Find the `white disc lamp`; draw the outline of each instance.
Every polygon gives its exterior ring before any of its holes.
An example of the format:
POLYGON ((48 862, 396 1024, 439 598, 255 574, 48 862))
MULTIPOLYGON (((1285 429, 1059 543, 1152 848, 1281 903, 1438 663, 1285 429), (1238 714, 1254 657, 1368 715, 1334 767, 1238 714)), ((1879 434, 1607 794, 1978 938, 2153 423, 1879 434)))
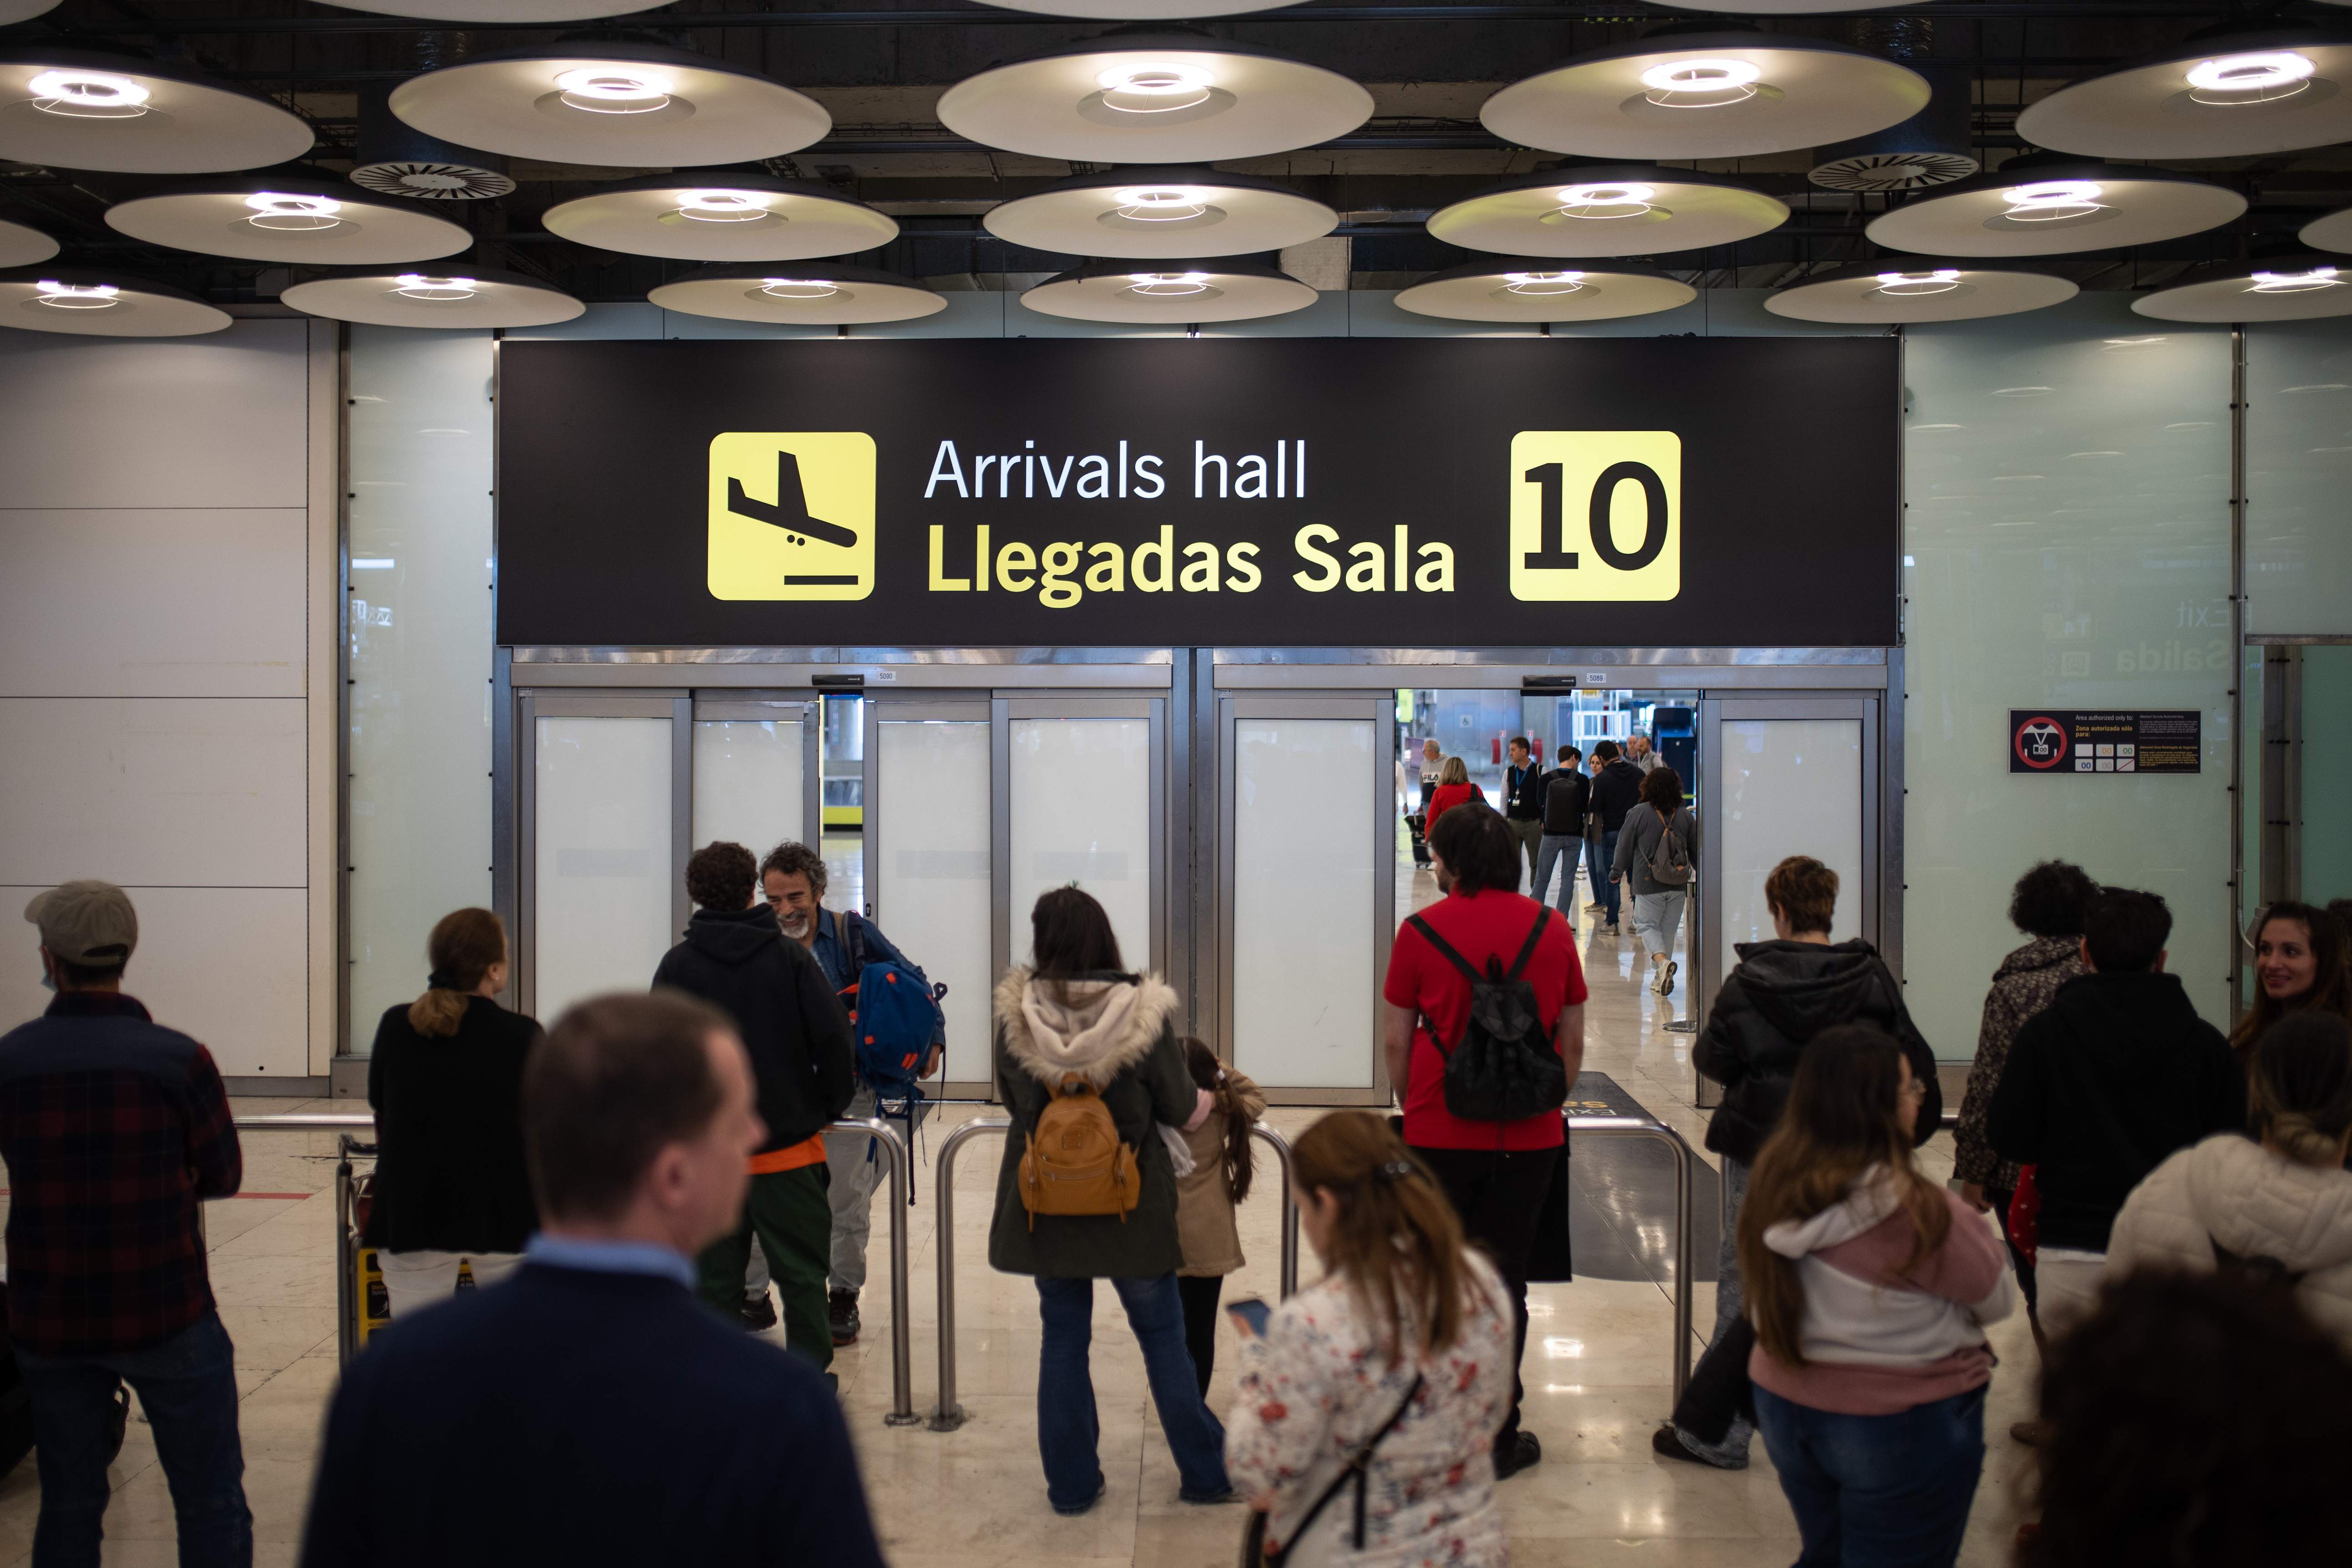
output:
POLYGON ((374 195, 352 185, 278 173, 206 180, 115 204, 104 215, 110 226, 136 239, 203 254, 251 260, 339 265, 421 261, 455 254, 474 243, 472 232, 415 202, 374 195))
POLYGON ((1654 313, 1685 305, 1697 296, 1694 287, 1661 273, 1621 265, 1586 268, 1563 268, 1556 259, 1517 258, 1477 262, 1434 273, 1395 295, 1398 307, 1424 316, 1478 322, 1547 322, 1610 320, 1654 313))
POLYGON ((138 58, 41 46, 0 48, 0 159, 73 169, 145 174, 215 173, 281 163, 309 152, 315 139, 306 122, 270 101, 173 66, 138 58))
POLYGON ((1902 122, 1928 106, 1931 92, 1927 79, 1896 60, 1826 40, 1752 32, 1683 33, 1669 31, 1587 52, 1496 92, 1479 110, 1487 130, 1519 145, 1601 158, 1675 159, 1756 155, 1837 143, 1902 122))
POLYGON ((2216 34, 2191 40, 2113 72, 2061 89, 2026 108, 2016 121, 2019 136, 2036 145, 2083 155, 2142 159, 2246 156, 2317 147, 2352 138, 2352 38, 2309 28, 2216 34))
POLYGON ((803 261, 767 266, 734 264, 704 268, 651 289, 649 301, 665 310, 709 318, 772 323, 824 326, 888 322, 926 317, 947 308, 946 298, 898 274, 836 263, 803 261))
POLYGON ((58 254, 60 248, 58 242, 41 231, 6 220, 0 220, 0 268, 18 267, 44 261, 58 254))
POLYGON ((356 0, 321 0, 325 4, 350 10, 415 18, 496 25, 581 23, 622 16, 632 16, 655 8, 631 0, 371 0, 363 5, 356 0))
POLYGON ((1131 258, 1249 254, 1278 249, 1328 235, 1339 225, 1339 215, 1329 206, 1272 181, 1192 165, 1128 167, 1078 176, 1000 204, 983 216, 983 226, 1000 239, 1031 248, 1086 257, 1131 258))
POLYGON ((2346 207, 2315 219, 2302 227, 2298 236, 2303 244, 2317 250, 2352 254, 2352 207, 2346 207))
POLYGON ((395 87, 388 100, 394 115, 427 134, 467 147, 559 163, 688 167, 750 162, 795 152, 821 139, 831 128, 830 116, 817 102, 754 70, 659 44, 571 39, 546 46, 480 57, 410 79, 395 87))
POLYGON ((2246 199, 2233 191, 2189 175, 2151 166, 2118 165, 2042 154, 2010 160, 2001 169, 1935 189, 1876 217, 1864 229, 1870 241, 1888 249, 1917 254, 1964 257, 2025 257, 2124 247, 2180 237, 2228 223, 2246 211, 2246 199))
POLYGON ((99 268, 35 265, 0 273, 0 327, 59 333, 114 337, 164 337, 195 335, 226 329, 233 318, 193 294, 166 284, 99 268))
POLYGON ((1785 318, 1826 323, 1887 324, 1962 321, 2024 312, 2063 302, 2079 291, 2071 279, 2024 269, 1957 259, 1892 257, 1821 273, 1777 290, 1765 300, 1768 310, 1785 318))
POLYGON ((1282 315, 1314 303, 1316 289, 1264 263, 1231 258, 1195 258, 1149 262, 1102 260, 1060 274, 1023 292, 1021 301, 1028 309, 1061 318, 1103 322, 1172 325, 1220 322, 1282 315))
POLYGON ((60 0, 0 0, 0 26, 7 26, 42 15, 54 8, 60 0))
POLYGON ((307 277, 283 290, 280 302, 310 315, 370 325, 478 330, 550 325, 577 318, 586 307, 572 296, 524 275, 467 262, 443 262, 434 266, 402 269, 383 268, 307 277))
POLYGON ((1438 239, 1467 248, 1528 257, 1601 258, 1657 254, 1730 243, 1775 229, 1790 216, 1786 204, 1727 177, 1693 170, 1634 164, 1555 167, 1518 177, 1443 208, 1428 220, 1428 231, 1438 239))
POLYGON ((879 247, 898 237, 898 223, 870 206, 814 184, 725 170, 682 170, 612 184, 550 208, 541 220, 549 231, 576 243, 634 255, 715 262, 774 261, 849 254, 879 247))
POLYGON ((1271 154, 1313 145, 1354 130, 1370 117, 1374 100, 1362 87, 1337 73, 1266 50, 1193 33, 1158 34, 1121 30, 980 73, 948 89, 936 110, 949 130, 988 146, 1042 157, 1115 163, 1195 163, 1271 154))
POLYGON ((2263 322, 2352 316, 2352 265, 2330 257, 2298 253, 2256 260, 2216 263, 2193 269, 2172 283, 2136 299, 2131 307, 2136 313, 2160 320, 2201 323, 2263 322))

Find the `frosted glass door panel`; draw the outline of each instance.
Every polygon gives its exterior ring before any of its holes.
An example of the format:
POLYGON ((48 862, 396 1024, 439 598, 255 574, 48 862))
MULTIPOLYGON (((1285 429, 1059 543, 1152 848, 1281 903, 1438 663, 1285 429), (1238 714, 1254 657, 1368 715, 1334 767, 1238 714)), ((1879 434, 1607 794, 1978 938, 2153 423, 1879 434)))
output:
POLYGON ((1373 826, 1375 732, 1370 720, 1236 720, 1234 747, 1233 1046, 1234 1065, 1259 1082, 1292 1088, 1370 1088, 1373 1081, 1375 948, 1366 912, 1374 906, 1373 826))
POLYGON ((880 862, 867 869, 876 918, 894 943, 935 983, 950 988, 943 1002, 948 1046, 944 1077, 960 1081, 985 1081, 990 1076, 992 910, 990 729, 988 721, 890 721, 877 722, 876 833, 880 862))
POLYGON ((1043 891, 1075 883, 1105 906, 1128 967, 1139 971, 1150 967, 1150 722, 1142 718, 1013 719, 1010 723, 1011 948, 1018 963, 1030 960, 1031 909, 1043 891))
POLYGON ((1812 856, 1837 872, 1839 891, 1832 935, 1841 941, 1863 934, 1863 724, 1858 719, 1725 721, 1722 731, 1720 829, 1724 886, 1719 900, 1726 964, 1732 963, 1731 945, 1775 936, 1763 892, 1765 878, 1780 859, 1795 855, 1812 856))
POLYGON ((740 843, 760 858, 783 840, 805 841, 803 826, 804 765, 802 725, 797 721, 697 721, 693 726, 693 787, 691 841, 697 847, 719 840, 740 843))
POLYGON ((569 1003, 604 991, 643 991, 672 941, 671 792, 671 721, 654 718, 541 717, 536 725, 534 940, 534 1007, 550 1023, 569 1003))
POLYGON ((2341 806, 2352 795, 2352 645, 2312 645, 2301 649, 2300 716, 2300 886, 2302 900, 2320 904, 2352 895, 2352 826, 2341 806))

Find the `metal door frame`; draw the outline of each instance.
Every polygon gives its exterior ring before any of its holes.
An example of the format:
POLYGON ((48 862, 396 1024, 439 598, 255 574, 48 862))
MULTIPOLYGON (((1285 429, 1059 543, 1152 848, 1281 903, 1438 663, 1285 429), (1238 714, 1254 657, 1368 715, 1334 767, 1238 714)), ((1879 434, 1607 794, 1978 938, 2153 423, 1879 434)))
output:
POLYGON ((1215 715, 1217 793, 1216 799, 1215 910, 1213 934, 1216 982, 1212 1046, 1222 1060, 1234 1061, 1236 816, 1238 806, 1238 722, 1249 719, 1333 719, 1370 721, 1374 735, 1372 837, 1370 847, 1375 887, 1370 919, 1374 958, 1371 973, 1372 1026, 1367 1047, 1372 1066, 1370 1088, 1298 1088, 1270 1083, 1263 1085, 1287 1105, 1386 1106, 1392 1090, 1381 1045, 1382 986, 1395 929, 1395 816, 1392 810, 1394 761, 1393 696, 1366 691, 1284 692, 1223 691, 1218 694, 1215 715))

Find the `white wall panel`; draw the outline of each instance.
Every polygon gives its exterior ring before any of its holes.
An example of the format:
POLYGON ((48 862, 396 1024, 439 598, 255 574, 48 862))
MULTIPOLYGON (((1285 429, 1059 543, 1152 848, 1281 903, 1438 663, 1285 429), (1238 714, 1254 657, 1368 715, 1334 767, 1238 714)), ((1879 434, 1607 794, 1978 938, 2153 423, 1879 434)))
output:
POLYGON ((33 332, 0 332, 0 503, 12 507, 299 508, 306 505, 307 321, 243 320, 216 334, 171 340, 104 340, 33 332))
MULTIPOLYGON (((300 697, 304 692, 306 513, 295 509, 0 510, 0 696, 300 697)), ((14 488, 0 480, 0 505, 14 488)))
MULTIPOLYGON (((188 1034, 207 1045, 223 1076, 300 1078, 307 1073, 307 895, 300 888, 129 888, 140 921, 140 939, 123 988, 148 1006, 157 1022, 188 1034)), ((15 917, 43 886, 0 886, 0 914, 17 926, 10 946, 0 950, 0 1030, 38 1016, 53 997, 41 985, 37 935, 15 917)))
POLYGON ((306 876, 304 703, 299 699, 0 699, 0 882, 44 886, 76 878, 100 877, 129 886, 304 887, 306 876))

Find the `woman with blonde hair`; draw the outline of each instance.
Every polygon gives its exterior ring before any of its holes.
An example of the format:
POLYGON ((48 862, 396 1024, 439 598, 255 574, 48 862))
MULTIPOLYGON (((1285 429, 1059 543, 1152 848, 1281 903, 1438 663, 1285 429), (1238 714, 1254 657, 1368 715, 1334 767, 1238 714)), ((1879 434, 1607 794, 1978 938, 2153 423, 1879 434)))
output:
POLYGON ((1242 1371, 1227 1425, 1226 1467, 1262 1520, 1252 1521, 1267 1563, 1296 1561, 1397 1568, 1470 1568, 1506 1562, 1505 1537, 1494 1500, 1493 1439, 1511 1398, 1514 1315, 1498 1274, 1464 1243, 1461 1226, 1438 1183, 1377 1116, 1346 1110, 1316 1121, 1294 1143, 1292 1171, 1300 1222, 1327 1274, 1272 1310, 1261 1337, 1245 1332, 1242 1371))
POLYGON ((520 1103, 524 1059, 541 1031, 535 1020, 502 1007, 495 999, 509 979, 509 951, 503 921, 491 910, 469 907, 443 917, 429 934, 427 990, 414 1002, 390 1007, 380 1020, 370 1061, 368 1099, 377 1116, 378 1157, 363 1245, 376 1248, 391 1311, 395 1317, 449 1297, 465 1265, 478 1288, 501 1281, 512 1271, 537 1219, 524 1154, 520 1103))
POLYGON ((1437 785, 1431 795, 1425 811, 1424 836, 1434 829, 1441 816, 1446 811, 1467 801, 1484 799, 1483 791, 1470 779, 1465 762, 1459 755, 1450 755, 1444 759, 1439 770, 1437 785))

